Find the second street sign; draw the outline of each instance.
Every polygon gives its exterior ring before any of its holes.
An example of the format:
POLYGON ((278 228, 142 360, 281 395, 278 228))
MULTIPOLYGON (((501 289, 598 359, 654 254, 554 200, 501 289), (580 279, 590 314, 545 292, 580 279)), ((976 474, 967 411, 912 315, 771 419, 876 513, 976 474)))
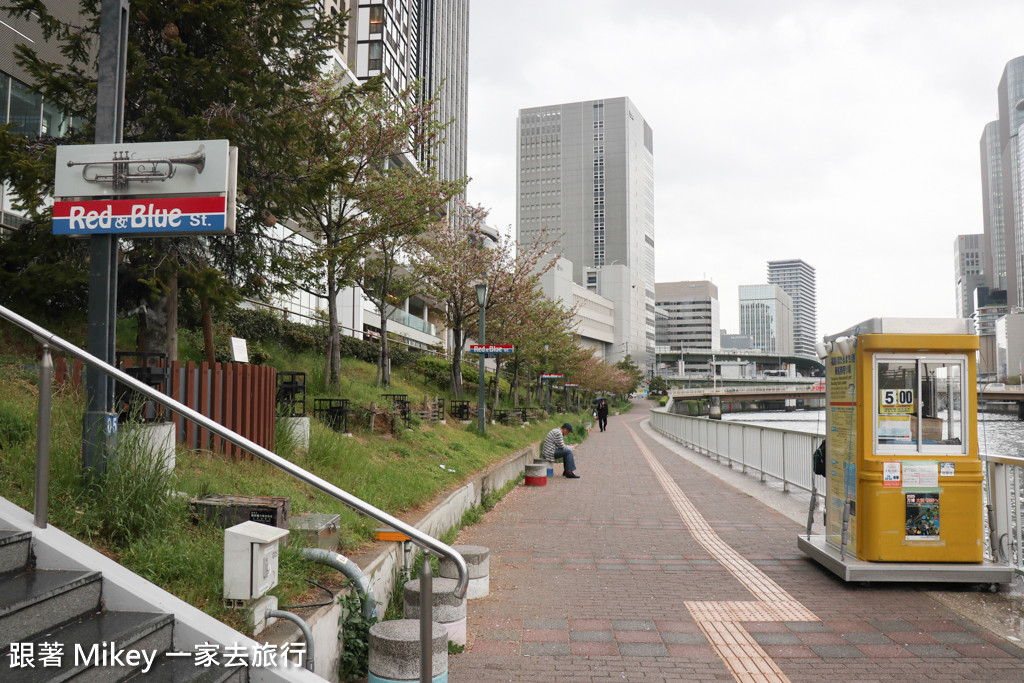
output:
POLYGON ((514 353, 514 345, 488 345, 470 345, 470 353, 514 353))

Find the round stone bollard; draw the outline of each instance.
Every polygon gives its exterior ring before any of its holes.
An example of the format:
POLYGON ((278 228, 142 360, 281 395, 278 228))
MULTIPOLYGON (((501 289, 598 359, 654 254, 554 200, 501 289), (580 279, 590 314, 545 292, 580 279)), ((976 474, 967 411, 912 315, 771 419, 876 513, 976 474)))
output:
POLYGON ((532 463, 525 465, 525 484, 528 486, 546 486, 547 482, 547 464, 532 463))
MULTIPOLYGON (((420 625, 418 620, 403 619, 375 623, 369 630, 369 668, 368 683, 395 683, 420 680, 420 625)), ((431 636, 432 658, 431 683, 448 683, 448 634, 443 625, 433 622, 431 636)))
POLYGON ((542 458, 534 459, 534 464, 544 464, 546 472, 546 476, 550 478, 554 476, 554 462, 546 460, 542 458))
MULTIPOLYGON (((451 547, 461 554, 467 564, 469 580, 466 595, 466 599, 474 599, 484 597, 489 594, 489 549, 483 546, 461 545, 456 545, 451 547)), ((457 579, 458 575, 456 564, 450 558, 442 557, 440 561, 439 575, 444 578, 457 579)))
MULTIPOLYGON (((433 577, 432 582, 432 620, 444 626, 448 634, 448 640, 463 646, 467 643, 466 632, 466 598, 455 598, 454 591, 458 581, 454 579, 433 577)), ((418 620, 420 615, 420 579, 407 581, 403 589, 404 603, 403 615, 407 619, 418 620)))

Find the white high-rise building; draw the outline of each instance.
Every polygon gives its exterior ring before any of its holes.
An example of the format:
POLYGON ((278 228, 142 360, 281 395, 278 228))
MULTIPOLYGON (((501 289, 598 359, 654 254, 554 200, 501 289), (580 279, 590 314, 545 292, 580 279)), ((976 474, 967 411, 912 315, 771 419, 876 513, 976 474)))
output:
POLYGON ((793 355, 793 339, 792 298, 776 284, 762 284, 760 285, 740 285, 739 291, 740 334, 749 336, 753 339, 754 348, 768 354, 793 355))
POLYGON ((673 352, 691 350, 718 352, 721 348, 721 336, 718 294, 717 286, 709 281, 682 281, 655 284, 656 306, 665 313, 656 320, 657 347, 666 347, 673 352))
POLYGON ((615 318, 614 341, 603 356, 612 364, 628 354, 641 369, 649 371, 654 360, 655 326, 653 132, 634 104, 626 97, 521 109, 518 116, 517 207, 517 240, 528 243, 545 229, 557 240, 563 256, 573 263, 573 281, 614 302, 615 318))
POLYGON ((815 269, 803 261, 798 259, 768 261, 768 283, 777 285, 792 298, 792 326, 793 352, 796 355, 809 358, 816 358, 814 345, 817 341, 816 298, 816 276, 815 269))

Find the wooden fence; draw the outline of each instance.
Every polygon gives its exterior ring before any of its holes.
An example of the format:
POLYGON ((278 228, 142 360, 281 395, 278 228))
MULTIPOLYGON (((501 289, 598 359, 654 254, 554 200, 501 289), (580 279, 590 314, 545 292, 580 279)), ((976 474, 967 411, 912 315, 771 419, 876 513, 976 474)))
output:
MULTIPOLYGON (((276 415, 276 368, 232 363, 181 363, 175 360, 171 363, 170 387, 164 392, 179 402, 269 450, 273 451, 276 415)), ((252 457, 242 449, 226 441, 179 415, 172 413, 171 418, 176 424, 177 442, 190 449, 212 451, 239 459, 252 457)), ((82 362, 76 359, 70 367, 66 358, 58 357, 55 363, 55 385, 67 384, 76 389, 82 387, 82 362)))

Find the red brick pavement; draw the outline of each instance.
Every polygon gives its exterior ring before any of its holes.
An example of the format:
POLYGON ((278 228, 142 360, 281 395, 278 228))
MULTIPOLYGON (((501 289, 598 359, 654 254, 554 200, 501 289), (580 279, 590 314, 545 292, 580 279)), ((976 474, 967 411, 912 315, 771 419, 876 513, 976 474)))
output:
POLYGON ((468 602, 468 649, 449 658, 449 680, 463 682, 514 681, 557 682, 666 681, 1024 681, 1024 651, 934 601, 919 586, 894 584, 847 585, 805 557, 795 546, 800 526, 754 498, 727 485, 661 445, 646 432, 646 411, 640 408, 611 419, 607 432, 594 431, 577 450, 578 481, 555 476, 545 487, 518 487, 478 524, 463 531, 456 542, 490 548, 490 595, 468 602), (776 673, 743 675, 745 664, 722 657, 685 603, 758 604, 732 561, 724 561, 695 539, 631 435, 631 428, 721 542, 743 557, 763 579, 812 613, 813 621, 755 621, 736 624, 751 642, 742 652, 758 650, 751 661, 776 673))

